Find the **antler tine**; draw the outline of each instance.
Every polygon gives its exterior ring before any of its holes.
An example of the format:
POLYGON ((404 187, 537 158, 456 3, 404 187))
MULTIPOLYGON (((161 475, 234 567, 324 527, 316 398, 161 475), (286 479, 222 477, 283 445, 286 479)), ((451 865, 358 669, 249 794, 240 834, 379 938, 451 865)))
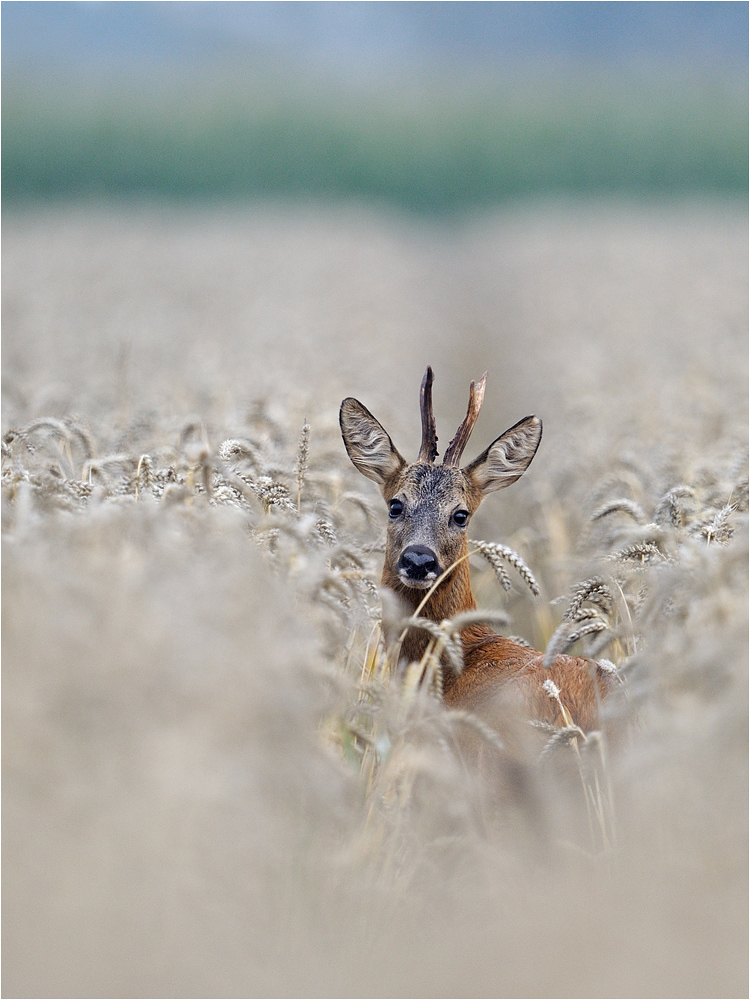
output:
POLYGON ((446 451, 442 465, 458 467, 463 452, 478 418, 484 396, 486 381, 488 373, 486 371, 478 382, 471 381, 469 401, 466 415, 446 451))
POLYGON ((422 428, 422 439, 417 463, 433 464, 438 455, 436 425, 433 411, 432 398, 432 386, 434 379, 432 368, 428 364, 422 381, 420 391, 420 405, 422 428))

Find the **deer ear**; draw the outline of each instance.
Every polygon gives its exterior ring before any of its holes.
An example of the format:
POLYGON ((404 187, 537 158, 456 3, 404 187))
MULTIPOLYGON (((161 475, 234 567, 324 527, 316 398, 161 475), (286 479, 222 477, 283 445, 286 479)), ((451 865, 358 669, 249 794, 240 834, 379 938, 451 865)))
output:
POLYGON ((520 421, 495 440, 482 454, 463 470, 483 495, 506 487, 517 481, 529 466, 538 448, 542 434, 542 421, 534 415, 520 421))
POLYGON ((346 449, 353 463, 360 473, 382 486, 396 473, 407 464, 393 444, 389 436, 377 419, 356 399, 349 397, 342 401, 339 417, 342 435, 346 449))

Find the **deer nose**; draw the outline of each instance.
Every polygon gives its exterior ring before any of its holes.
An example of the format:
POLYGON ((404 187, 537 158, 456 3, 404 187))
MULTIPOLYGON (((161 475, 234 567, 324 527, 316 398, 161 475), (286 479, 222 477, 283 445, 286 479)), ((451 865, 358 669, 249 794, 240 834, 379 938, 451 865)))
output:
POLYGON ((429 575, 436 576, 438 572, 438 560, 436 555, 430 548, 420 545, 411 545, 404 549, 398 562, 397 570, 404 573, 411 579, 421 581, 425 580, 429 575))

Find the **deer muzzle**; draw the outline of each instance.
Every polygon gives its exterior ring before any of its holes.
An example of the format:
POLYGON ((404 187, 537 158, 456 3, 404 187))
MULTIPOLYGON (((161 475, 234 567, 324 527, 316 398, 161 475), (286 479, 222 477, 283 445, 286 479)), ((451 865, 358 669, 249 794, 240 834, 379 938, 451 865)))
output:
POLYGON ((405 586, 420 589, 428 589, 439 575, 441 571, 437 555, 429 547, 421 545, 410 545, 403 550, 397 564, 397 572, 400 580, 405 586))

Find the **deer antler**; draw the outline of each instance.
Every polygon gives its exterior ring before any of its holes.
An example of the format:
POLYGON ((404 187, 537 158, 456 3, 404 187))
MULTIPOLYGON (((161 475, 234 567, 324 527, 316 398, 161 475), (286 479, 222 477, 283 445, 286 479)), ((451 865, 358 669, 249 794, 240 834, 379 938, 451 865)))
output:
POLYGON ((446 451, 442 465, 458 467, 463 452, 478 418, 484 396, 486 381, 488 373, 486 371, 478 382, 471 381, 469 401, 466 415, 446 451))
POLYGON ((433 371, 428 364, 422 381, 420 391, 420 406, 422 426, 422 439, 417 463, 433 464, 438 455, 436 425, 433 411, 432 398, 432 386, 434 379, 433 371))

